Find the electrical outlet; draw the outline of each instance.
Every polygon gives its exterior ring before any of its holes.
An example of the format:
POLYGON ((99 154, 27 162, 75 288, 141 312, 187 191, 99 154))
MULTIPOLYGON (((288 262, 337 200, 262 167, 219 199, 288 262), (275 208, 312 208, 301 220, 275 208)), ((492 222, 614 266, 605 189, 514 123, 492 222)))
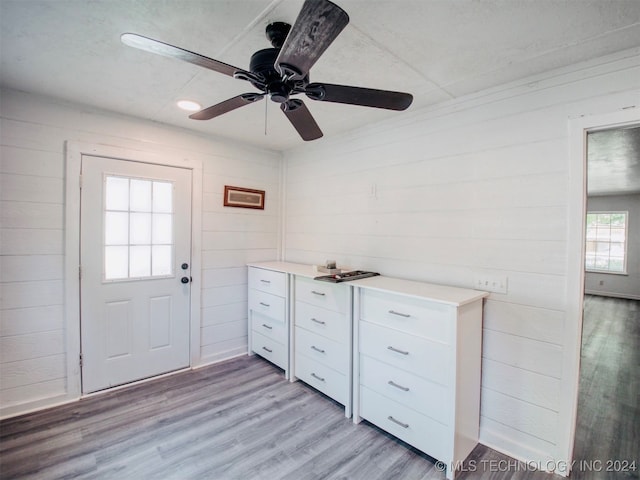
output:
POLYGON ((485 274, 477 274, 475 278, 474 284, 474 288, 481 290, 498 293, 505 294, 508 292, 508 277, 506 276, 485 274))

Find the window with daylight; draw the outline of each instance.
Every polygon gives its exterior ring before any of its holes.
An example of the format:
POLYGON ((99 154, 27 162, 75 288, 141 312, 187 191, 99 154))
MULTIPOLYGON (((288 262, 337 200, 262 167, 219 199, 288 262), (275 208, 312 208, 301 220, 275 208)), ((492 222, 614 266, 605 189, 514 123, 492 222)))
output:
POLYGON ((174 248, 173 229, 173 182, 117 176, 105 176, 104 221, 104 280, 138 279, 169 276, 173 274, 173 252, 174 248))
POLYGON ((616 212, 588 212, 586 219, 586 250, 585 267, 587 271, 593 272, 626 274, 627 236, 628 212, 616 212))

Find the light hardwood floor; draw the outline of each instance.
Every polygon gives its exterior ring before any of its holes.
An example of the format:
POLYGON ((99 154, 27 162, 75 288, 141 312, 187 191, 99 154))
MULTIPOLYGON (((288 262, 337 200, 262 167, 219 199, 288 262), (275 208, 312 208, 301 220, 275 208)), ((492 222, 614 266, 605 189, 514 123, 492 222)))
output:
MULTIPOLYGON (((100 479, 211 479, 220 480, 285 479, 440 480, 445 478, 432 459, 365 422, 355 425, 344 416, 342 406, 300 382, 290 383, 283 378, 282 371, 257 357, 242 357, 193 371, 178 374, 120 390, 83 399, 79 402, 6 420, 0 423, 0 471, 3 479, 32 478, 52 480, 65 478, 100 479)), ((485 460, 487 468, 461 474, 460 479, 481 478, 548 479, 554 476, 538 472, 517 472, 511 476, 491 471, 490 462, 513 461, 508 458, 480 445, 473 453, 473 459, 485 460)))
POLYGON ((585 295, 578 412, 574 458, 577 466, 571 478, 582 480, 621 479, 640 479, 640 301, 585 295))
MULTIPOLYGON (((81 401, 0 422, 0 478, 5 479, 181 479, 249 480, 258 479, 443 480, 445 476, 434 460, 366 422, 356 425, 344 417, 342 406, 300 382, 288 383, 279 369, 256 357, 241 357, 222 363, 87 398, 81 401)), ((638 427, 639 329, 638 302, 628 304, 588 297, 586 311, 576 460, 630 459, 638 455, 638 427), (605 324, 604 317, 625 317, 624 325, 613 319, 605 324), (614 335, 626 342, 618 347, 614 335)), ((456 477, 461 480, 558 480, 564 477, 536 471, 480 444, 467 460, 471 468, 456 477)), ((607 472, 586 469, 574 470, 571 478, 587 480, 638 478, 638 472, 607 472)))

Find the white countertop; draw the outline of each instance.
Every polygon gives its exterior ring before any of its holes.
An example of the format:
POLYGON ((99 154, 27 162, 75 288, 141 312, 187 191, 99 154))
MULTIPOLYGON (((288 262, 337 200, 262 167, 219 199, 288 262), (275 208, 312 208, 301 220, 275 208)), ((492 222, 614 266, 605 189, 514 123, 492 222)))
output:
POLYGON ((310 278, 314 278, 323 274, 314 270, 312 265, 294 263, 277 261, 272 261, 268 262, 261 262, 249 263, 248 266, 267 269, 270 270, 298 275, 310 278))
MULTIPOLYGON (((488 296, 489 292, 421 282, 389 277, 381 275, 379 276, 344 282, 349 285, 356 287, 393 293, 412 297, 416 297, 455 306, 461 306, 478 300, 488 296)), ((257 262, 247 264, 253 267, 262 268, 312 278, 323 275, 323 273, 315 271, 312 265, 275 261, 270 262, 257 262)))
POLYGON ((347 282, 357 287, 393 293, 401 295, 420 298, 456 306, 460 306, 471 303, 488 296, 488 292, 470 289, 441 285, 382 276, 383 275, 347 282))

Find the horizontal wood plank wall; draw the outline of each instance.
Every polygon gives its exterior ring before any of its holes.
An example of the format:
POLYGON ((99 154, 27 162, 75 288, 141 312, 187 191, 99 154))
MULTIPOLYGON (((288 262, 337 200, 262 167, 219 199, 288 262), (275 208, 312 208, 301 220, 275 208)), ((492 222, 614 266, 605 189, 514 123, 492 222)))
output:
POLYGON ((377 271, 385 275, 472 288, 476 274, 494 274, 508 276, 508 294, 492 294, 485 303, 482 378, 481 442, 519 458, 540 461, 564 458, 558 439, 561 384, 573 380, 562 370, 566 295, 568 181, 568 119, 573 116, 608 112, 638 104, 640 81, 640 59, 637 49, 597 62, 575 66, 426 110, 398 114, 397 119, 363 129, 338 139, 329 139, 286 152, 286 183, 284 256, 287 261, 317 263, 333 258, 341 265, 377 271))
POLYGON ((69 140, 141 150, 171 152, 178 156, 201 161, 203 166, 202 282, 193 286, 201 288, 202 310, 200 365, 246 352, 246 262, 277 258, 280 241, 278 237, 280 201, 281 154, 247 147, 147 121, 121 116, 10 90, 3 90, 0 96, 0 200, 2 204, 0 223, 0 415, 9 415, 64 399, 66 394, 65 324, 63 298, 65 141, 69 140), (265 211, 223 207, 224 184, 267 190, 265 211))

